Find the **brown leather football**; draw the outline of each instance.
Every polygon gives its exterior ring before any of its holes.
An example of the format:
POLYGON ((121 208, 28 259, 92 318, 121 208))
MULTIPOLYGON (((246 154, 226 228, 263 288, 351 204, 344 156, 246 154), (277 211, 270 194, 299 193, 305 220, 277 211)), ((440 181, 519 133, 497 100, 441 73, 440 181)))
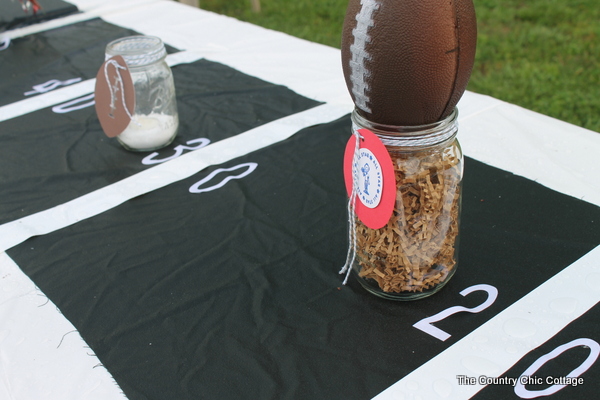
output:
POLYGON ((474 6, 472 0, 350 0, 345 18, 341 45, 343 69, 347 85, 359 113, 370 121, 382 124, 412 126, 436 122, 448 116, 453 110, 466 89, 475 58, 477 30, 474 6))

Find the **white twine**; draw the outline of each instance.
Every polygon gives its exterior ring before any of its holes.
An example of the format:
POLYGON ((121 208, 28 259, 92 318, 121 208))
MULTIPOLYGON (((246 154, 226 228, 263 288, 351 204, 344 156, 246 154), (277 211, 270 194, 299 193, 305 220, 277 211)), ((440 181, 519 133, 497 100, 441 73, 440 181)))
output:
POLYGON ((354 165, 357 161, 360 147, 360 140, 364 138, 359 134, 357 129, 353 129, 353 134, 356 140, 351 169, 352 179, 352 189, 348 203, 349 232, 348 237, 349 246, 345 263, 341 270, 340 269, 339 274, 346 274, 345 278, 342 284, 346 285, 354 262, 356 257, 357 238, 355 218, 355 210, 357 194, 354 173, 354 165))
POLYGON ((123 81, 119 69, 126 70, 126 67, 121 66, 116 60, 111 59, 106 61, 104 65, 104 73, 106 81, 108 85, 111 98, 110 106, 111 110, 109 115, 114 118, 113 113, 116 108, 115 103, 115 92, 117 88, 111 84, 108 74, 108 66, 112 64, 115 68, 117 73, 117 78, 115 83, 119 84, 121 92, 121 100, 124 108, 126 112, 129 117, 136 125, 141 126, 137 121, 131 114, 128 109, 125 98, 125 90, 123 81))

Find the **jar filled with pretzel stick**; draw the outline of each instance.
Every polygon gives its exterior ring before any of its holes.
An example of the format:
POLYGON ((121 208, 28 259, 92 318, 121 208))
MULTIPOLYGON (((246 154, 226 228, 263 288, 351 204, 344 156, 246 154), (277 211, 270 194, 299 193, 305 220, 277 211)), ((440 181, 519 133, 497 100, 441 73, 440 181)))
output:
POLYGON ((376 229, 368 228, 350 206, 351 247, 354 252, 351 267, 359 282, 370 292, 381 297, 397 300, 413 300, 429 296, 443 287, 456 271, 458 258, 459 224, 461 209, 461 193, 464 159, 457 137, 457 109, 444 120, 421 126, 393 126, 377 124, 367 120, 355 111, 352 116, 354 133, 364 128, 371 132, 381 141, 391 159, 395 185, 395 203, 390 203, 391 215, 383 227, 376 229))

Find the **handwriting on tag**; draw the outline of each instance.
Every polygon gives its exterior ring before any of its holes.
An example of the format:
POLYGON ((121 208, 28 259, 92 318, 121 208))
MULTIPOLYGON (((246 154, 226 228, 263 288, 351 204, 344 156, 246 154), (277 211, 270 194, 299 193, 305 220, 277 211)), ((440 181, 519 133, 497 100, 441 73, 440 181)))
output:
POLYGON ((95 94, 95 102, 96 112, 104 132, 109 137, 115 137, 122 133, 127 127, 132 119, 135 108, 135 92, 133 83, 130 72, 124 60, 121 56, 117 55, 106 60, 100 68, 96 77, 95 94))

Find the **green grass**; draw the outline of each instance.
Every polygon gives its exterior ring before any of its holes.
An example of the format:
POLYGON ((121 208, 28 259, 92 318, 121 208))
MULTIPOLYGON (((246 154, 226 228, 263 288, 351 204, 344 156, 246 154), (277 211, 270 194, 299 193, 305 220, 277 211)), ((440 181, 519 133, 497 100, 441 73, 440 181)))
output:
POLYGON ((297 37, 339 48, 343 21, 348 0, 260 0, 261 12, 255 13, 251 11, 250 0, 200 0, 200 7, 204 9, 227 15, 271 29, 282 31, 297 37))
MULTIPOLYGON (((489 95, 586 128, 600 132, 600 7, 597 0, 474 0, 478 21, 478 44, 475 66, 468 89, 475 92, 489 95)), ((347 0, 261 0, 262 13, 253 13, 250 8, 250 0, 201 0, 201 8, 227 15, 268 28, 285 32, 298 37, 339 48, 341 32, 347 0)))
POLYGON ((476 62, 469 89, 476 92, 488 94, 506 101, 600 132, 600 4, 595 0, 537 0, 529 1, 507 0, 476 0, 479 32, 476 62))

